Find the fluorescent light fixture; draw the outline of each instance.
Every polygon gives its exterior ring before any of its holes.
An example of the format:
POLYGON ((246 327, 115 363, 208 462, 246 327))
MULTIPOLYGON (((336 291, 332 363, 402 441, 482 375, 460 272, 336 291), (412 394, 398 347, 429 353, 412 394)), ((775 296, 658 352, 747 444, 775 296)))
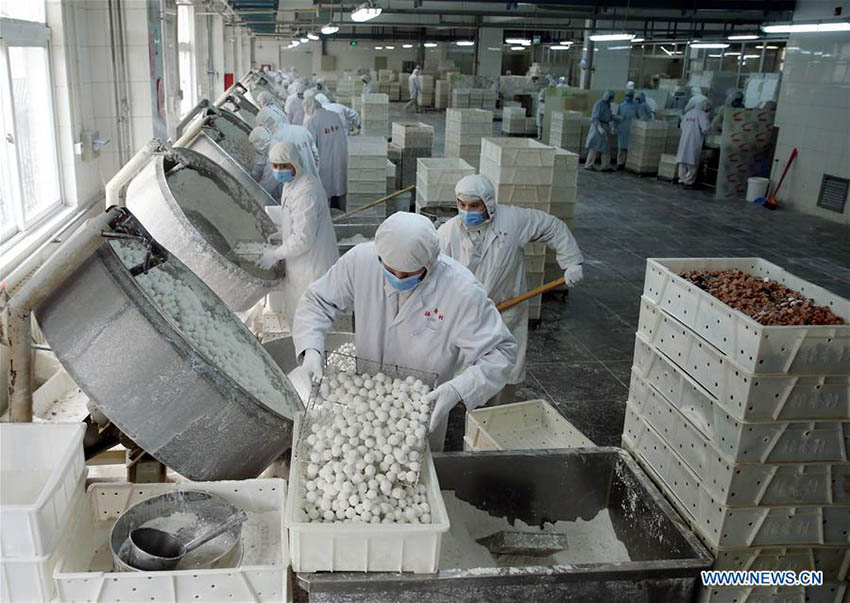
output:
POLYGON ((731 45, 727 43, 698 42, 690 44, 690 48, 705 49, 723 49, 727 48, 731 45))
POLYGON ((470 40, 458 40, 460 41, 456 41, 456 45, 459 46, 472 46, 474 45, 474 41, 470 40))
POLYGON ((382 9, 379 6, 378 8, 372 7, 370 3, 364 3, 352 12, 350 16, 352 21, 357 22, 365 22, 377 17, 382 13, 382 9))
POLYGON ((590 40, 595 42, 612 41, 628 41, 632 40, 635 36, 634 34, 624 33, 615 33, 613 34, 594 34, 590 36, 590 40))
POLYGON ((383 50, 383 46, 375 46, 374 49, 377 50, 383 50))
POLYGON ((394 50, 395 48, 396 47, 392 45, 388 45, 384 47, 384 48, 388 50, 394 50))
POLYGON ((514 51, 524 51, 526 47, 522 46, 513 46, 509 48, 514 51))
POLYGON ((755 40, 759 38, 759 36, 754 34, 745 34, 747 35, 741 34, 743 35, 731 35, 726 38, 731 41, 736 41, 755 40))
POLYGON ((765 33, 814 33, 831 32, 850 31, 850 21, 833 21, 832 22, 806 23, 762 25, 761 28, 765 33))
POLYGON ((309 38, 306 36, 302 37, 301 36, 300 41, 301 43, 305 43, 309 42, 309 38))
POLYGON ((724 55, 720 54, 709 54, 708 57, 711 58, 720 58, 724 55))
POLYGON ((314 33, 311 32, 307 34, 308 39, 311 40, 315 41, 320 39, 320 37, 314 33))
POLYGON ((637 37, 639 38, 634 38, 630 41, 633 43, 637 43, 644 42, 645 40, 645 38, 641 38, 637 37))
POLYGON ((749 59, 755 59, 760 58, 760 55, 754 54, 748 54, 750 55, 745 55, 742 57, 744 60, 749 59))
POLYGON ((570 46, 562 45, 556 45, 549 48, 552 50, 569 50, 570 46))
POLYGON ((740 56, 741 53, 739 52, 729 52, 725 53, 725 56, 729 57, 730 56, 740 56))
POLYGON ((437 43, 431 42, 426 42, 422 45, 426 48, 435 48, 439 45, 437 43))
POLYGON ((327 35, 331 35, 336 33, 339 31, 339 27, 331 23, 328 24, 321 28, 321 33, 327 35))
POLYGON ((413 44, 404 44, 403 43, 402 48, 406 49, 413 48, 413 44))
POLYGON ((757 49, 778 50, 780 46, 770 45, 766 45, 768 46, 763 45, 759 45, 754 47, 757 49))
POLYGON ((506 38, 505 41, 506 44, 513 45, 530 46, 532 42, 531 40, 523 38, 506 38))

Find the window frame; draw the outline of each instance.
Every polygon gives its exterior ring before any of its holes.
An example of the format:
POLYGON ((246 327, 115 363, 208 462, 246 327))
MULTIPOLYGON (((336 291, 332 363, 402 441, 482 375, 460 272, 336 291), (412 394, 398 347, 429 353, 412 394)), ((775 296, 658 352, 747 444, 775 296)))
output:
MULTIPOLYGON (((5 247, 63 209, 66 205, 57 123, 52 54, 50 29, 46 24, 2 17, 0 22, 0 82, 5 83, 0 93, 6 97, 0 104, 0 109, 6 113, 4 117, 9 123, 9 129, 13 138, 11 155, 14 159, 14 171, 11 184, 12 192, 12 212, 13 224, 0 228, 0 249, 5 247), (49 129, 52 133, 59 192, 58 198, 27 217, 21 188, 22 168, 18 140, 18 126, 15 116, 15 102, 9 49, 16 47, 40 47, 45 50, 48 82, 49 129)), ((0 144, 9 144, 4 140, 0 140, 0 144)))

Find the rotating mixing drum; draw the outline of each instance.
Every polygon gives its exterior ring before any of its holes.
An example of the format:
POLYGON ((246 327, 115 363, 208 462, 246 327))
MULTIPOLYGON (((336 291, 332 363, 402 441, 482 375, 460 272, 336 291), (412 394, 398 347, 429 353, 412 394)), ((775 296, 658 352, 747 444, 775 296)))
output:
POLYGON ((198 276, 234 311, 247 310, 268 292, 280 286, 283 274, 282 264, 275 270, 262 270, 256 264, 256 253, 279 229, 265 213, 263 200, 256 192, 259 188, 247 173, 237 177, 227 172, 208 158, 190 149, 177 148, 166 153, 154 156, 128 186, 126 205, 152 236, 198 276))
POLYGON ((254 478, 292 444, 292 418, 303 406, 288 379, 252 334, 199 278, 174 256, 152 241, 127 210, 125 220, 108 239, 35 310, 39 324, 56 356, 98 410, 135 443, 170 468, 195 481, 254 478))
POLYGON ((245 97, 241 91, 235 89, 228 96, 222 104, 222 108, 228 109, 252 129, 256 126, 256 118, 259 111, 259 108, 245 97))

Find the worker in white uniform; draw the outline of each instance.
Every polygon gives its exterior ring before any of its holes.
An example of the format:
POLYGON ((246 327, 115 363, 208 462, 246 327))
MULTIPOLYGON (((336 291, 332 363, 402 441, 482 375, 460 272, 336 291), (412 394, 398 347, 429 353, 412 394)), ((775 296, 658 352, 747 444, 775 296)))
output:
POLYGON ((419 78, 419 67, 416 67, 408 78, 408 88, 410 97, 409 101, 405 104, 404 109, 406 111, 413 109, 417 112, 419 111, 419 97, 421 90, 421 84, 419 78))
POLYGON ((377 86, 368 73, 362 76, 360 80, 364 83, 362 94, 373 94, 378 92, 377 86))
POLYGON ((595 103, 592 110, 591 119, 585 145, 588 152, 584 168, 589 170, 593 168, 596 159, 601 153, 601 171, 610 171, 610 152, 609 135, 612 131, 612 127, 614 120, 610 105, 613 95, 612 90, 606 90, 600 100, 595 103))
POLYGON ((430 424, 430 450, 443 450, 449 411, 461 400, 468 410, 479 407, 503 388, 516 358, 516 343, 485 290, 470 271, 454 260, 442 254, 436 230, 427 217, 407 212, 397 212, 385 220, 377 230, 375 241, 357 245, 349 251, 321 278, 310 286, 298 305, 293 326, 293 340, 297 358, 303 358, 302 366, 314 381, 322 378, 325 335, 339 314, 353 311, 356 318, 355 341, 357 356, 367 360, 436 373, 438 387, 423 398, 434 406, 430 424), (459 364, 467 368, 455 375, 459 364))
POLYGON ((310 132, 314 139, 319 153, 319 177, 325 190, 330 206, 339 209, 345 209, 345 201, 348 161, 348 140, 342 118, 337 114, 322 108, 314 96, 308 96, 303 103, 305 114, 304 127, 310 132))
POLYGON ((304 127, 285 123, 276 112, 263 109, 258 113, 256 122, 258 127, 263 127, 268 130, 272 138, 272 145, 279 142, 291 142, 297 146, 302 156, 302 164, 306 170, 318 176, 319 156, 315 141, 309 131, 304 127))
POLYGON ((257 99, 258 106, 261 110, 269 106, 269 110, 279 114, 283 121, 283 123, 289 123, 284 110, 270 92, 266 90, 258 92, 257 99))
POLYGON ((276 179, 283 184, 281 199, 281 245, 267 249, 258 262, 261 268, 268 269, 281 261, 285 261, 285 276, 280 294, 269 294, 270 309, 283 316, 290 326, 299 299, 310 284, 323 275, 339 258, 337 243, 324 189, 317 177, 303 168, 300 151, 291 143, 284 142, 275 144, 268 153, 276 179))
POLYGON ((709 103, 707 98, 698 106, 693 108, 683 116, 680 125, 681 131, 679 145, 677 153, 679 183, 689 187, 694 186, 696 180, 700 157, 705 135, 709 132, 710 126, 708 115, 709 103))
POLYGON ((271 164, 268 159, 268 152, 271 146, 272 140, 271 135, 267 129, 263 127, 258 127, 253 129, 249 136, 249 140, 255 149, 254 159, 251 168, 251 175, 270 196, 276 204, 280 204, 280 199, 282 187, 282 183, 275 178, 271 164))
POLYGON ((568 87, 565 76, 560 76, 556 87, 561 88, 568 87))
MULTIPOLYGON (((523 248, 530 243, 541 242, 554 250, 568 287, 573 287, 583 279, 583 257, 575 238, 563 221, 543 211, 496 204, 494 185, 485 175, 467 175, 454 186, 459 214, 439 227, 438 234, 442 252, 469 268, 486 289, 488 297, 497 304, 528 291, 524 261, 523 248)), ((516 386, 525 380, 525 362, 528 334, 528 302, 502 312, 502 318, 517 341, 517 359, 507 380, 508 385, 494 403, 508 403, 516 386)))
POLYGON ((691 110, 698 107, 707 101, 709 101, 708 97, 703 94, 702 89, 698 86, 692 86, 690 90, 691 92, 691 96, 687 102, 683 110, 683 114, 687 113, 691 110))
POLYGON ((324 109, 337 113, 343 120, 346 125, 346 134, 359 131, 361 126, 360 117, 359 113, 353 109, 342 104, 330 101, 330 99, 322 93, 318 93, 315 97, 324 109))
POLYGON ((295 84, 294 91, 291 86, 289 91, 293 93, 286 99, 285 112, 290 124, 299 125, 303 124, 304 113, 302 104, 305 87, 304 83, 300 81, 295 84))
POLYGON ((554 86, 554 77, 550 74, 546 76, 547 82, 547 87, 544 87, 539 90, 537 101, 536 122, 538 138, 542 138, 542 131, 545 113, 545 100, 546 88, 554 86))

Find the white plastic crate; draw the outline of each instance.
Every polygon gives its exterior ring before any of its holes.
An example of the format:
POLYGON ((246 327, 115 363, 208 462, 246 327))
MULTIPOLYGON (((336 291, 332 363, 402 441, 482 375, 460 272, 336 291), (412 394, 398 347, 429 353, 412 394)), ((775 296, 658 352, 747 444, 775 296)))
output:
MULTIPOLYGON (((366 156, 349 155, 348 160, 348 167, 349 171, 354 170, 379 170, 385 165, 386 155, 366 156)), ((348 138, 351 140, 357 138, 356 136, 348 138)))
POLYGON ((807 571, 823 571, 825 581, 841 581, 846 579, 850 565, 850 546, 845 548, 816 546, 817 547, 770 547, 723 551, 717 552, 713 570, 769 570, 780 571, 789 570, 798 572, 807 571))
POLYGON ((86 427, 80 423, 1 423, 0 428, 0 522, 0 557, 5 559, 49 556, 55 549, 69 520, 73 501, 81 489, 81 479, 85 470, 82 442, 86 427))
MULTIPOLYGON (((538 167, 552 168, 554 161, 555 148, 527 138, 505 138, 485 137, 482 141, 482 157, 500 166, 529 168, 538 167)), ((551 183, 551 175, 546 181, 551 183)))
POLYGON ((568 227, 572 228, 572 224, 570 224, 575 214, 575 203, 563 203, 551 202, 550 205, 549 213, 568 223, 568 227))
POLYGON ((509 205, 515 205, 522 203, 539 205, 545 205, 547 211, 550 203, 551 185, 513 184, 507 184, 497 183, 495 186, 496 199, 498 203, 509 205))
POLYGON ((493 119, 492 111, 480 109, 447 109, 446 114, 447 121, 462 121, 468 123, 478 122, 490 124, 493 119))
POLYGON ((385 105, 389 103, 389 99, 387 94, 377 93, 369 93, 362 96, 364 106, 367 105, 385 105))
POLYGON ((739 418, 751 417, 830 418, 847 419, 850 406, 850 376, 813 376, 803 377, 781 374, 753 374, 742 369, 679 322, 665 314, 646 298, 642 296, 638 335, 636 339, 635 364, 644 377, 654 370, 655 355, 646 353, 642 346, 647 344, 660 352, 704 388, 732 415, 739 418))
POLYGON ((727 587, 701 588, 694 603, 847 603, 847 583, 825 583, 821 586, 806 587, 802 586, 772 587, 763 586, 755 587, 727 587))
POLYGON ((480 173, 490 178, 494 183, 503 184, 517 184, 532 185, 551 184, 553 176, 553 167, 528 167, 500 166, 489 159, 485 154, 483 145, 480 166, 480 173))
POLYGON ((628 408, 655 431, 645 430, 641 437, 633 436, 632 441, 657 471, 677 471, 680 475, 678 481, 684 481, 687 474, 690 483, 700 483, 722 504, 729 506, 784 505, 807 504, 850 504, 850 466, 846 463, 739 463, 728 460, 722 453, 659 394, 648 396, 643 400, 637 400, 638 396, 630 394, 628 408))
POLYGON ((670 315, 678 319, 733 360, 743 369, 754 373, 823 374, 837 374, 846 375, 850 373, 850 301, 808 282, 765 260, 758 258, 711 258, 665 259, 649 258, 647 262, 644 295, 670 315), (739 269, 747 273, 779 282, 811 298, 819 305, 827 306, 848 324, 840 326, 764 326, 745 314, 731 308, 702 289, 678 276, 680 272, 697 269, 713 270, 739 269))
POLYGON ((475 409, 467 413, 464 443, 464 451, 549 449, 594 447, 593 443, 545 400, 538 399, 515 403, 475 409))
MULTIPOLYGON (((850 505, 789 505, 745 507, 729 507, 716 500, 700 481, 693 481, 684 463, 672 461, 664 464, 659 470, 641 454, 635 441, 648 440, 644 430, 655 431, 627 405, 622 445, 631 452, 647 472, 658 484, 685 519, 712 550, 758 546, 813 545, 850 546, 850 536, 846 527, 850 521, 850 505)), ((655 432, 656 442, 661 439, 655 432)))
POLYGON ((387 154, 387 141, 382 137, 356 136, 348 138, 348 154, 350 158, 355 157, 381 157, 386 158, 387 154))
POLYGON ((386 194, 386 174, 374 181, 348 181, 347 186, 347 192, 351 194, 373 194, 376 196, 371 200, 374 200, 386 194))
POLYGON ((304 461, 294 461, 290 470, 290 494, 286 508, 286 526, 289 532, 292 567, 295 572, 339 571, 435 573, 438 569, 442 534, 449 530, 449 520, 441 494, 430 450, 426 448, 420 481, 426 488, 432 519, 430 524, 310 523, 303 511, 303 499, 304 461))
POLYGON ((556 167, 553 174, 552 185, 554 189, 573 189, 577 187, 577 170, 573 169, 560 170, 560 169, 556 167))
POLYGON ((348 168, 347 181, 350 182, 374 182, 386 177, 387 175, 386 163, 383 168, 348 168))
POLYGON ((524 255, 524 261, 525 269, 530 272, 543 272, 545 265, 545 254, 539 255, 530 255, 526 252, 524 255))
POLYGON ((392 122, 392 138, 395 144, 403 148, 410 147, 426 147, 430 149, 432 145, 434 130, 433 126, 420 122, 392 122))
POLYGON ((288 570, 289 556, 283 517, 286 483, 279 479, 257 479, 253 480, 156 484, 106 483, 91 486, 87 494, 85 511, 71 536, 68 551, 56 566, 55 575, 59 599, 65 601, 201 601, 218 603, 238 601, 276 602, 289 600, 288 570), (208 491, 219 495, 235 506, 247 510, 248 519, 242 528, 243 557, 240 566, 231 568, 150 572, 113 572, 108 542, 110 529, 119 516, 127 509, 138 502, 176 489, 208 491), (94 555, 96 551, 103 551, 105 546, 105 554, 94 555))
POLYGON ((552 204, 574 205, 577 201, 577 186, 551 186, 550 199, 549 199, 552 204))

